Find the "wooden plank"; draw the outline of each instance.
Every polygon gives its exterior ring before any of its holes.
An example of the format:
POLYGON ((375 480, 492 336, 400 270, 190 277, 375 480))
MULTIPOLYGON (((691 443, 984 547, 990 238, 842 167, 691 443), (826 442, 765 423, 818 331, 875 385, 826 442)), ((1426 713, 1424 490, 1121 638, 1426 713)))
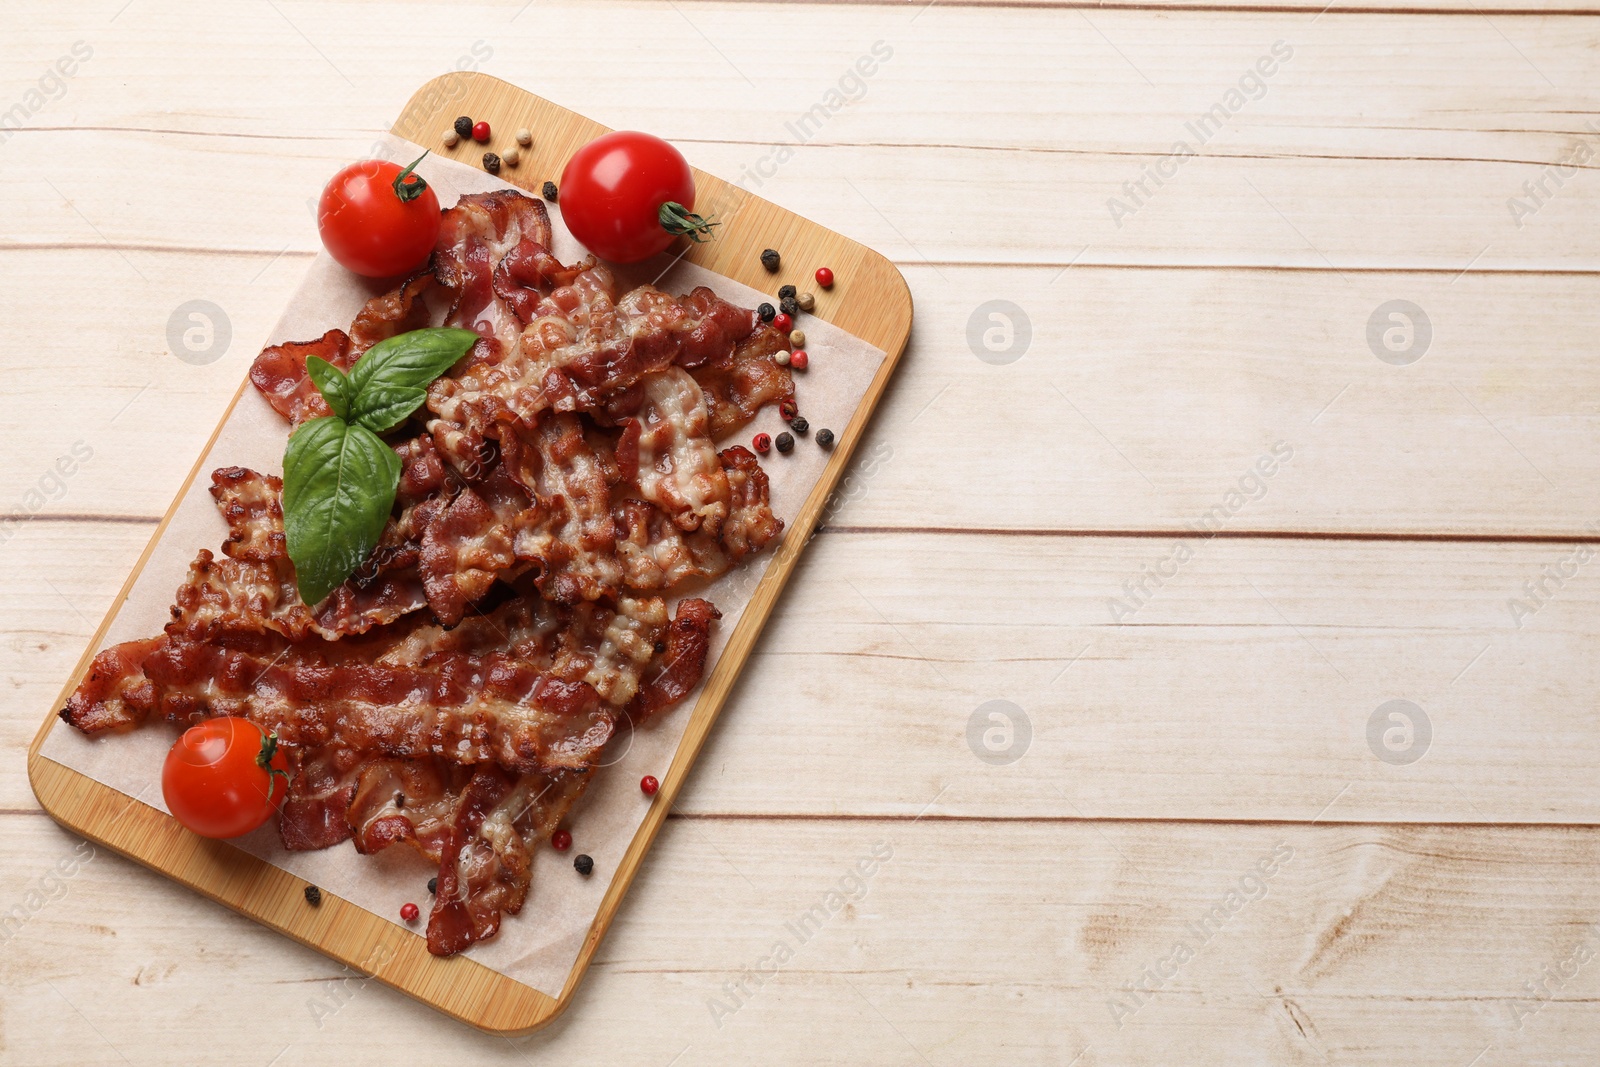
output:
MULTIPOLYGON (((464 957, 441 959, 429 954, 423 938, 324 892, 323 906, 309 913, 291 875, 260 860, 197 838, 164 812, 134 802, 99 782, 41 756, 40 748, 57 718, 51 709, 29 749, 28 778, 42 806, 62 824, 139 861, 352 967, 381 955, 373 976, 457 1018, 495 1033, 527 1032, 548 1024, 570 1000, 778 597, 800 557, 797 551, 780 555, 764 568, 722 650, 706 675, 658 796, 624 853, 559 995, 550 997, 464 957)), ((885 352, 885 358, 840 433, 823 473, 790 522, 788 535, 805 545, 903 353, 911 326, 910 294, 899 273, 883 256, 710 176, 696 172, 697 207, 718 212, 726 227, 715 244, 686 247, 680 257, 750 285, 771 279, 758 258, 763 238, 781 233, 798 263, 834 263, 848 279, 852 300, 838 304, 832 320, 885 352)), ((542 141, 528 150, 526 172, 536 173, 607 130, 498 79, 477 74, 468 78, 459 107, 511 116, 542 132, 542 141)), ((455 108, 435 81, 423 84, 394 127, 397 135, 414 135, 419 124, 437 128, 455 108)), ((51 706, 56 709, 78 685, 113 619, 108 613, 51 706)), ((230 405, 154 534, 159 539, 233 409, 230 405)), ((117 595, 124 598, 150 555, 148 546, 117 595)), ((788 265, 777 279, 794 278, 799 267, 788 265)))
MULTIPOLYGON (((543 6, 539 17, 480 29, 405 19, 373 20, 364 3, 285 9, 314 43, 360 38, 369 46, 331 65, 268 6, 185 27, 200 91, 174 88, 158 37, 130 39, 88 61, 67 92, 4 146, 14 174, 7 240, 29 244, 98 243, 98 232, 133 251, 148 244, 303 251, 315 247, 305 192, 369 144, 385 113, 405 100, 419 71, 446 70, 459 60, 533 86, 615 126, 651 129, 683 142, 696 163, 903 260, 1170 264, 1425 267, 1597 267, 1583 234, 1600 196, 1592 159, 1554 185, 1544 170, 1600 137, 1585 126, 1599 54, 1595 19, 1548 17, 1512 20, 1356 15, 1170 13, 933 7, 920 17, 896 8, 543 6), (1282 40, 1296 52, 1204 146, 1187 130, 1282 40), (894 53, 863 86, 860 103, 802 123, 879 40, 894 53), (628 79, 593 78, 583 49, 548 49, 543 42, 591 36, 633 56, 628 79), (133 199, 60 161, 113 158, 131 173, 162 176, 133 199), (1199 152, 1157 188, 1143 175, 1182 138, 1199 152), (1541 179, 1552 198, 1519 226, 1507 203, 1541 179), (244 56, 226 42, 247 34, 272 46, 244 56), (682 79, 684 54, 698 55, 695 79, 682 79), (1147 204, 1121 187, 1146 180, 1147 204), (1114 220, 1113 196, 1135 210, 1114 220), (794 150, 780 167, 774 145, 794 150), (235 176, 220 196, 217 174, 235 176)), ((22 69, 48 64, 78 34, 68 22, 44 22, 12 46, 22 69)))
MULTIPOLYGON (((1108 602, 1172 554, 1171 539, 827 534, 817 538, 730 701, 700 770, 677 803, 682 812, 800 816, 913 816, 938 792, 928 817, 1594 823, 1600 811, 1588 770, 1600 756, 1591 710, 1600 691, 1600 587, 1569 545, 1196 539, 1194 557, 1119 623, 1108 602), (1374 713, 1391 698, 1416 702, 1431 725, 1416 763, 1385 762, 1383 734, 1399 724, 1382 715, 1376 744, 1367 732, 1374 713), (984 762, 985 704, 1008 700, 1027 723, 1029 743, 1012 765, 984 762), (1543 576, 1546 568, 1578 571, 1558 585, 1543 576), (1544 582, 1543 605, 1525 592, 1526 582, 1544 582), (1534 610, 1514 618, 1513 597, 1534 610)), ((0 615, 25 621, 2 632, 14 659, 12 701, 19 714, 0 727, 0 744, 19 752, 30 725, 19 711, 46 707, 148 532, 138 526, 31 526, 6 549, 13 579, 0 596, 0 615)), ((0 765, 0 808, 31 807, 18 761, 0 765)))
POLYGON ((664 1063, 936 1063, 1066 1064, 1085 1050, 1079 1065, 1161 1062, 1179 1047, 1186 1065, 1236 1064, 1245 1053, 1267 1063, 1414 1064, 1572 1065, 1597 1049, 1595 965, 1552 983, 1580 936, 1593 945, 1600 843, 1594 830, 857 822, 671 821, 564 1025, 510 1044, 450 1023, 133 865, 102 853, 65 878, 42 882, 52 865, 74 856, 75 841, 42 819, 0 816, 10 859, 0 875, 0 905, 23 905, 41 887, 61 894, 32 912, 0 953, 1 1019, 9 1062, 144 1063, 150 1048, 173 1062, 283 1062, 664 1063), (790 927, 877 846, 891 850, 852 901, 801 943, 790 927), (1191 929, 1275 851, 1275 873, 1244 885, 1240 904, 1203 945, 1191 929), (1145 978, 1183 938, 1196 952, 1167 980, 1145 978), (1144 980, 1149 1001, 1117 1022, 1108 1003, 1144 980), (794 956, 758 985, 750 976, 782 939, 794 956), (1550 995, 1533 998, 1523 984, 1544 981, 1550 995))
MULTIPOLYGON (((830 521, 834 525, 1131 531, 1182 530, 1201 520, 1276 442, 1287 442, 1296 454, 1261 494, 1228 516, 1226 531, 1585 537, 1599 516, 1600 396, 1588 341, 1600 275, 1168 270, 906 267, 921 315, 908 358, 830 521), (1421 360, 1405 367, 1382 362, 1368 345, 1367 322, 1390 299, 1410 299, 1426 313, 1433 338, 1421 360), (1011 364, 983 348, 981 304, 1008 299, 1025 314, 1032 339, 1011 364), (983 486, 984 492, 943 493, 933 504, 933 486, 983 486)), ((146 268, 163 289, 143 288, 115 253, 82 251, 9 253, 20 282, 0 294, 0 312, 17 340, 17 358, 6 368, 8 394, 23 400, 4 414, 13 462, 0 471, 0 513, 160 515, 301 270, 301 260, 146 254, 146 268), (233 344, 216 363, 196 367, 174 358, 165 332, 172 311, 192 297, 213 300, 232 321, 233 344), (105 293, 105 313, 81 325, 82 342, 63 352, 58 320, 46 295, 75 285, 105 293), (63 480, 48 472, 80 440, 94 456, 63 480), (54 399, 71 395, 74 417, 64 420, 54 399)))

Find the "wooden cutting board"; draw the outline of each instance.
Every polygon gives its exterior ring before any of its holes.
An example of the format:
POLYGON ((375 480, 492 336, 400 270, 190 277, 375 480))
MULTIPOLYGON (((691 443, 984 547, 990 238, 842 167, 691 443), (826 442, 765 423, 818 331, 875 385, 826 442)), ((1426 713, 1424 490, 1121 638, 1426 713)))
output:
MULTIPOLYGON (((661 789, 625 855, 558 997, 553 998, 462 956, 442 960, 427 953, 425 937, 323 891, 321 907, 306 907, 302 879, 226 844, 193 836, 167 814, 42 756, 39 750, 58 710, 78 684, 112 619, 109 613, 50 710, 28 753, 30 781, 43 807, 62 824, 357 970, 484 1030, 505 1034, 527 1033, 551 1022, 569 1003, 800 555, 795 551, 775 557, 705 684, 661 789)), ((696 169, 697 209, 724 221, 713 241, 692 247, 684 258, 758 289, 772 291, 785 282, 812 289, 808 267, 828 263, 840 281, 832 293, 819 292, 816 314, 883 350, 888 355, 848 424, 821 480, 792 521, 794 544, 805 544, 904 351, 912 321, 911 295, 899 271, 882 255, 696 169), (764 247, 781 249, 785 266, 776 274, 766 273, 758 258, 764 247)), ((536 138, 517 167, 503 167, 498 177, 537 194, 545 180, 558 180, 570 154, 608 128, 490 76, 460 71, 433 79, 412 96, 391 132, 456 160, 477 166, 485 147, 469 140, 447 150, 440 137, 459 114, 488 120, 496 132, 489 148, 502 153, 514 144, 513 131, 527 127, 536 138)), ((115 602, 120 604, 173 517, 170 507, 115 602)), ((173 506, 201 471, 199 457, 173 506)), ((536 894, 523 917, 537 914, 536 894)))

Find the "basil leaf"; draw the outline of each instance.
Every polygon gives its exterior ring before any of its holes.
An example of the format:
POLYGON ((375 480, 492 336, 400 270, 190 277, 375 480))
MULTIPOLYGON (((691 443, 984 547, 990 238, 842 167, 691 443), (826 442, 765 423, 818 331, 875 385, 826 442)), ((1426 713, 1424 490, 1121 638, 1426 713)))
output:
POLYGON ((307 357, 306 365, 307 373, 335 414, 344 419, 348 418, 350 394, 348 377, 335 366, 319 357, 312 355, 307 357))
POLYGON ((401 470, 399 456, 364 425, 350 425, 337 417, 324 417, 304 423, 290 438, 284 459, 283 511, 288 554, 294 563, 301 600, 309 606, 319 603, 363 563, 378 543, 392 508, 401 470))
POLYGON ((398 425, 421 406, 427 395, 427 387, 369 385, 360 395, 357 413, 352 421, 378 432, 386 432, 398 425))
POLYGON ((473 331, 455 328, 425 328, 407 332, 382 341, 366 351, 351 369, 348 380, 350 401, 348 418, 378 434, 392 429, 421 405, 428 385, 458 362, 480 337, 473 331))

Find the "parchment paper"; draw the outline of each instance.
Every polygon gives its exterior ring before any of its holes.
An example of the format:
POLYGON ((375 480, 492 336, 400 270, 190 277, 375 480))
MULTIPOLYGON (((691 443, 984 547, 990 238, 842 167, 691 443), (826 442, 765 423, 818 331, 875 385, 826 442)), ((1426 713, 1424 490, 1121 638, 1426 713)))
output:
MULTIPOLYGON (((635 734, 624 725, 606 752, 605 763, 569 820, 575 843, 567 853, 536 846, 531 894, 521 914, 505 917, 497 937, 466 951, 476 961, 554 997, 559 994, 613 875, 651 803, 637 787, 643 774, 664 775, 700 695, 700 690, 635 734), (594 873, 586 879, 574 871, 571 858, 581 852, 594 857, 594 873)), ((169 606, 199 548, 218 551, 227 531, 208 492, 213 468, 236 465, 279 475, 288 424, 252 389, 247 388, 125 602, 113 608, 114 618, 100 647, 158 634, 169 619, 169 606)), ((840 436, 886 354, 813 315, 801 315, 810 361, 808 371, 795 373, 798 406, 812 428, 788 456, 772 451, 761 459, 771 481, 772 509, 789 524, 820 477, 830 453, 815 445, 816 430, 830 426, 840 436)), ((363 858, 349 842, 318 853, 288 852, 272 823, 232 844, 393 922, 403 902, 416 902, 426 914, 432 904, 424 884, 434 872, 425 858, 403 845, 363 858)), ((43 755, 164 811, 159 782, 160 769, 175 728, 156 722, 130 733, 91 740, 58 720, 42 747, 43 755)), ((268 342, 316 338, 331 327, 347 328, 365 300, 383 290, 341 269, 325 252, 315 259, 268 342)), ((786 527, 782 539, 700 592, 724 614, 714 631, 708 676, 737 625, 760 576, 793 536, 786 527)), ((684 261, 672 262, 674 250, 619 277, 623 289, 651 280, 674 295, 704 284, 740 307, 777 299, 684 261)), ((479 169, 429 156, 418 168, 446 208, 464 194, 511 187, 479 169)), ((759 431, 776 436, 786 428, 773 405, 720 447, 747 442, 759 431)), ((561 221, 558 203, 550 206, 556 254, 564 263, 576 262, 584 253, 561 221)), ((422 148, 390 136, 385 157, 408 162, 422 154, 422 148)), ((840 278, 841 294, 848 299, 849 278, 840 278)))

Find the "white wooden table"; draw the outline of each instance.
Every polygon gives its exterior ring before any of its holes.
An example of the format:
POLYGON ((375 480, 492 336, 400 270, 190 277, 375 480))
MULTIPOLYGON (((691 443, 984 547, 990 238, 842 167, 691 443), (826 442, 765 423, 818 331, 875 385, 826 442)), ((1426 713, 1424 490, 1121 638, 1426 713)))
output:
POLYGON ((7 1064, 323 1063, 912 1064, 1579 1064, 1598 1057, 1600 586, 1586 541, 1600 529, 1600 265, 1600 22, 1586 0, 1417 1, 1393 11, 1381 0, 1159 0, 1134 4, 366 3, 9 2, 0 17, 0 149, 4 428, 0 544, 5 701, 0 746, 0 1062, 7 1064), (513 1042, 473 1032, 60 829, 38 809, 23 772, 26 745, 317 245, 308 201, 333 169, 363 152, 418 83, 456 65, 489 71, 605 123, 669 136, 699 165, 886 252, 903 267, 919 306, 911 351, 826 532, 817 538, 572 1010, 545 1033, 513 1042), (223 308, 232 336, 220 359, 194 366, 170 351, 168 316, 196 298, 223 308), (876 847, 893 855, 802 945, 787 927, 876 847), (850 73, 877 42, 892 53, 868 79, 850 73), (796 946, 781 968, 765 962, 780 939, 796 946))

